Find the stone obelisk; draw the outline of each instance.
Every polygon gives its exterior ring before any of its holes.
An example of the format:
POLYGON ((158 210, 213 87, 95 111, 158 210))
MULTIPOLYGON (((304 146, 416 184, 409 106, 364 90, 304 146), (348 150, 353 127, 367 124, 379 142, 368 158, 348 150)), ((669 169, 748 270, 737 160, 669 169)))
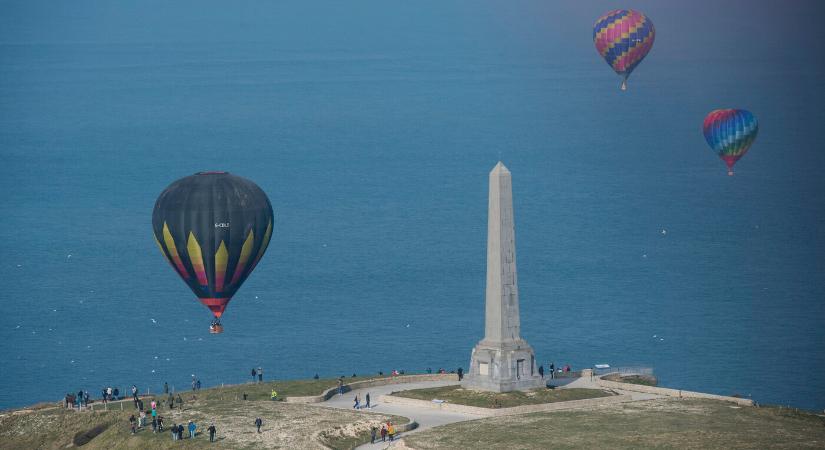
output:
POLYGON ((516 264, 511 173, 500 161, 490 173, 489 180, 487 265, 485 335, 472 351, 469 371, 461 385, 466 388, 503 392, 542 387, 544 383, 537 370, 533 349, 520 336, 519 302, 516 264))

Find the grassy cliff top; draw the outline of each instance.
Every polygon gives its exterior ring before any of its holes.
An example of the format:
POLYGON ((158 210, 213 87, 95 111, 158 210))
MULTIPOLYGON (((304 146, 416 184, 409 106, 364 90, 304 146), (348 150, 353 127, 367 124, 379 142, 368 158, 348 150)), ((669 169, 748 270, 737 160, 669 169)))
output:
MULTIPOLYGON (((148 409, 151 399, 159 401, 158 414, 163 417, 166 431, 156 434, 152 433, 151 416, 147 416, 147 425, 132 436, 128 417, 138 414, 131 401, 120 402, 110 403, 106 411, 99 402, 95 404, 95 410, 79 412, 56 407, 43 407, 6 412, 0 415, 0 449, 56 449, 79 444, 91 437, 83 449, 133 449, 202 448, 207 445, 216 449, 227 448, 324 448, 324 444, 344 449, 352 446, 374 425, 391 420, 396 423, 407 423, 406 418, 363 412, 357 412, 270 400, 271 390, 275 389, 280 397, 319 395, 326 389, 337 386, 337 379, 319 379, 236 385, 192 391, 178 392, 183 401, 183 408, 170 409, 166 403, 167 395, 144 398, 144 407, 148 409), (168 430, 174 423, 187 425, 190 419, 198 425, 198 434, 194 440, 189 438, 175 442, 168 430), (206 428, 213 422, 217 429, 217 443, 210 444, 206 428), (257 433, 253 422, 259 416, 263 421, 262 433, 257 433), (247 393, 247 400, 243 400, 243 393, 247 393)), ((346 383, 375 377, 344 378, 346 383)))

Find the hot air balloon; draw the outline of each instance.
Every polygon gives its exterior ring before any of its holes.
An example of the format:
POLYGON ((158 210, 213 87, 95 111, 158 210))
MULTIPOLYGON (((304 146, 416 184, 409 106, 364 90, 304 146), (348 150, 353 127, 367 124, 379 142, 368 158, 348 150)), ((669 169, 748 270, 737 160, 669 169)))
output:
POLYGON ((273 223, 273 211, 266 194, 252 181, 224 172, 202 172, 175 181, 162 192, 155 203, 152 220, 155 241, 164 257, 202 303, 212 311, 214 318, 210 331, 217 334, 223 331, 220 319, 230 300, 254 269, 264 254, 270 241, 273 223))
POLYGON ((633 10, 622 10, 610 11, 599 18, 595 23, 593 30, 593 38, 596 49, 617 74, 623 77, 621 89, 626 90, 628 77, 644 58, 652 48, 655 37, 655 29, 653 24, 643 13, 633 10))
POLYGON ((750 111, 735 109, 718 109, 709 113, 704 120, 703 125, 704 136, 709 145, 727 165, 729 177, 733 175, 733 166, 748 150, 756 138, 758 131, 758 122, 750 111))

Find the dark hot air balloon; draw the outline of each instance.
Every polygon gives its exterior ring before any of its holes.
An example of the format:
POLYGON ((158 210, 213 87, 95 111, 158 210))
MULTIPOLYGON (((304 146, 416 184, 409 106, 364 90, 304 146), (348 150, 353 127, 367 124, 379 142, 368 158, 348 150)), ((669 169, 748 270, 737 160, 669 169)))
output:
POLYGON ((216 334, 223 330, 219 320, 231 299, 253 270, 265 253, 271 237, 273 222, 273 211, 266 194, 252 181, 224 172, 202 172, 175 181, 160 194, 154 208, 152 221, 155 240, 163 255, 203 304, 211 310, 214 316, 211 331, 216 334))
POLYGON ((598 18, 593 29, 593 38, 596 49, 616 73, 623 77, 621 89, 626 91, 627 79, 631 73, 641 62, 652 48, 655 38, 655 29, 652 22, 643 14, 637 11, 620 9, 611 11, 598 18))
POLYGON ((711 112, 707 115, 703 123, 703 133, 708 144, 726 164, 728 168, 728 175, 732 176, 735 163, 747 152, 757 136, 758 130, 758 122, 750 111, 735 109, 719 109, 711 112))

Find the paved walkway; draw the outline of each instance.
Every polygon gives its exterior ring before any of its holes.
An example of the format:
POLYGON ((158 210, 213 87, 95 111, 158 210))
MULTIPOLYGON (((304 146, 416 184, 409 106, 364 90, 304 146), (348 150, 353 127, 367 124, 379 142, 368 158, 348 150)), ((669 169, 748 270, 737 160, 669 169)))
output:
MULTIPOLYGON (((406 417, 417 422, 419 426, 415 430, 398 434, 397 438, 434 427, 459 422, 480 419, 481 416, 470 414, 444 411, 407 405, 395 404, 380 404, 377 399, 382 395, 386 395, 398 391, 458 385, 458 381, 428 381, 430 382, 404 383, 353 390, 342 395, 336 395, 330 399, 318 405, 344 409, 353 409, 355 394, 359 395, 363 405, 368 392, 372 401, 372 408, 363 410, 406 417)), ((604 389, 588 378, 579 378, 568 381, 564 380, 564 386, 556 386, 560 389, 579 388, 604 389)), ((613 390, 619 394, 632 395, 632 401, 639 401, 650 400, 663 397, 658 395, 619 390, 613 390)), ((392 445, 388 442, 379 442, 375 444, 365 444, 356 448, 360 450, 371 450, 386 449, 392 445)), ((587 408, 589 405, 583 404, 579 408, 587 408)))
MULTIPOLYGON (((421 389, 455 385, 460 384, 456 381, 432 381, 426 382, 395 384, 354 390, 340 395, 336 395, 320 405, 345 409, 352 409, 355 395, 359 395, 362 403, 365 403, 366 394, 370 393, 372 408, 363 410, 406 417, 417 422, 420 426, 415 430, 404 433, 397 434, 397 438, 416 431, 428 429, 437 426, 481 418, 475 415, 450 412, 445 412, 434 409, 392 404, 383 404, 377 401, 380 396, 403 390, 421 389)), ((389 442, 379 443, 372 445, 368 444, 362 445, 357 449, 383 449, 389 447, 389 442)))

